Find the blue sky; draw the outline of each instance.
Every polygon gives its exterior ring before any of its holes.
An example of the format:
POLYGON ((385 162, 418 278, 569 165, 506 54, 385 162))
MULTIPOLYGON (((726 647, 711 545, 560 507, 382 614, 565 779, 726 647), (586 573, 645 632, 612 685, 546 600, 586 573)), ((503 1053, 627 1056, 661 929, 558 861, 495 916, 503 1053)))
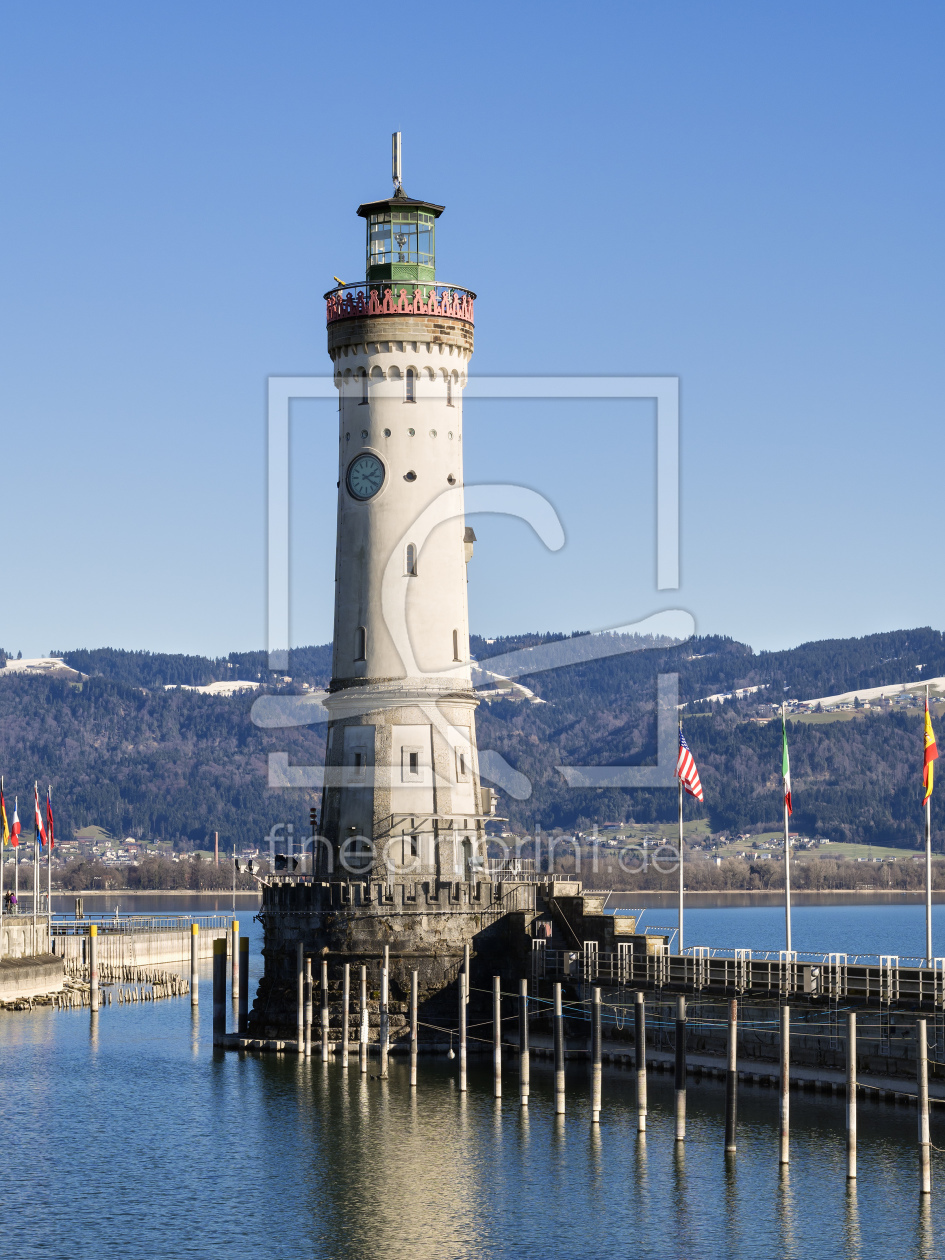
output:
MULTIPOLYGON (((7 4, 0 16, 0 267, 0 432, 3 580, 0 642, 9 652, 102 645, 213 653, 265 643, 265 379, 271 374, 328 373, 322 296, 335 274, 352 281, 364 273, 359 202, 388 193, 390 131, 402 130, 407 192, 446 204, 437 237, 438 275, 477 290, 477 374, 677 374, 682 390, 682 585, 678 592, 655 590, 653 415, 647 404, 469 404, 464 427, 468 481, 514 480, 544 492, 558 508, 569 541, 553 556, 517 523, 482 517, 470 577, 471 627, 487 634, 618 625, 668 606, 691 609, 702 632, 728 633, 760 648, 920 624, 945 627, 945 588, 939 579, 942 461, 944 11, 935 4, 554 4, 443 6, 408 12, 399 6, 107 4, 7 4)), ((293 419, 293 641, 324 642, 331 634, 335 469, 332 408, 297 404, 293 419)))

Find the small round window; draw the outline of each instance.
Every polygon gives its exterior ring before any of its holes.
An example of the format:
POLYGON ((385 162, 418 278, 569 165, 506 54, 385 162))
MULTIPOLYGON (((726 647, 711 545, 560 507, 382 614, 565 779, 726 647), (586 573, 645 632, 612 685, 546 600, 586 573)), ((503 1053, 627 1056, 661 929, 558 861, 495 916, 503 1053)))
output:
POLYGON ((434 428, 429 431, 430 438, 436 438, 437 434, 437 432, 434 428))
POLYGON ((415 429, 411 427, 412 428, 408 428, 408 435, 413 436, 415 435, 415 429))

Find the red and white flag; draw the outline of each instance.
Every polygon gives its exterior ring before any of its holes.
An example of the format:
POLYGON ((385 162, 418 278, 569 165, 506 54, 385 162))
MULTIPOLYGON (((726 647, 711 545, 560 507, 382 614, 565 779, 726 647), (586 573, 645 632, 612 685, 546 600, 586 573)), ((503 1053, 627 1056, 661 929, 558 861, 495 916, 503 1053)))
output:
POLYGON ((18 847, 19 841, 19 837, 21 833, 21 824, 18 815, 18 798, 15 796, 14 813, 11 828, 11 846, 18 847))
POLYGON ((40 809, 38 795, 38 784, 34 784, 35 828, 35 833, 38 837, 41 845, 46 845, 46 834, 40 809))
POLYGON ((679 752, 675 774, 681 780, 688 794, 700 801, 705 800, 697 768, 680 726, 679 731, 679 752))
POLYGON ((51 786, 47 786, 46 811, 46 828, 48 840, 50 848, 54 847, 54 822, 51 801, 51 786))

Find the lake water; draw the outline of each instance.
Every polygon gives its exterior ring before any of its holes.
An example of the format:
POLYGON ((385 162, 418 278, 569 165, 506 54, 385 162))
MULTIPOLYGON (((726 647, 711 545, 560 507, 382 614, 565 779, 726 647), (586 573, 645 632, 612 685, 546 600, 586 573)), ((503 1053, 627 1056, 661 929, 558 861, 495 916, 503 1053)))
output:
MULTIPOLYGON (((923 1208, 917 1190, 916 1111, 863 1101, 859 1110, 859 1181, 851 1192, 844 1178, 844 1100, 792 1094, 792 1162, 788 1176, 778 1173, 777 1090, 745 1087, 740 1091, 738 1156, 727 1164, 722 1152, 724 1088, 715 1082, 689 1083, 689 1126, 683 1150, 673 1142, 671 1076, 651 1075, 649 1130, 643 1141, 636 1135, 634 1074, 605 1066, 600 1132, 590 1128, 586 1066, 577 1063, 568 1072, 568 1112, 562 1124, 553 1116, 552 1069, 545 1059, 532 1061, 532 1103, 525 1117, 517 1106, 515 1062, 506 1065, 506 1099, 492 1100, 490 1067, 472 1060, 466 1097, 457 1092, 455 1062, 421 1059, 418 1089, 410 1092, 406 1064, 394 1059, 389 1083, 360 1077, 356 1066, 299 1062, 296 1056, 215 1054, 211 1046, 210 964, 203 971, 199 1015, 192 1020, 189 998, 106 1008, 93 1020, 88 1011, 0 1013, 5 1180, 0 1257, 246 1257, 414 1260, 492 1257, 591 1260, 629 1257, 925 1257, 945 1255, 945 1155, 933 1153, 933 1200, 923 1208)), ((906 953, 923 934, 921 905, 828 905, 799 908, 796 930, 828 948, 906 953)), ((688 939, 721 945, 724 933, 756 948, 778 947, 778 907, 693 908, 688 939)), ((256 905, 243 901, 237 915, 252 939, 252 987, 261 970, 259 925, 250 921, 256 905)), ((229 909, 228 900, 173 898, 174 914, 229 909)), ((165 911, 167 899, 141 899, 122 910, 165 911)), ((945 1116, 933 1110, 932 1141, 945 1148, 945 1116)), ((108 899, 85 900, 90 913, 108 899)), ((654 922, 675 919, 660 909, 654 922)))
MULTIPOLYGON (((834 894, 795 898, 792 905, 792 948, 799 952, 898 955, 904 958, 925 956, 925 901, 920 895, 905 902, 886 893, 868 899, 864 894, 834 894)), ((746 893, 736 899, 703 894, 686 895, 684 945, 761 950, 785 949, 785 915, 783 899, 756 898, 746 893)), ((642 927, 667 926, 675 930, 678 924, 676 898, 639 896, 621 896, 619 903, 644 908, 642 927)), ((933 947, 936 954, 945 955, 945 901, 933 902, 933 947)))

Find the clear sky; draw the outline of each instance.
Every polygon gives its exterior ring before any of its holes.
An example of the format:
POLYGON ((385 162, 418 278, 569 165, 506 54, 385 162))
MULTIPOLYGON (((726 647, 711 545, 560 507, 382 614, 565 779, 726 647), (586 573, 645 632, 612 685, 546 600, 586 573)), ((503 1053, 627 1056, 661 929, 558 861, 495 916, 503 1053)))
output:
MULTIPOLYGON (((945 626, 942 549, 945 10, 937 3, 694 3, 404 5, 8 3, 0 13, 0 449, 2 484, 0 645, 23 654, 105 645, 215 654, 265 643, 265 380, 271 374, 328 374, 322 296, 333 280, 363 277, 363 226, 356 205, 388 193, 390 131, 402 130, 406 191, 447 205, 437 235, 438 276, 478 291, 475 372, 484 375, 677 374, 682 390, 682 585, 678 592, 655 590, 654 429, 650 405, 469 403, 464 421, 467 481, 517 481, 544 492, 559 510, 569 541, 553 556, 519 523, 480 517, 470 578, 471 628, 485 634, 616 626, 668 606, 691 609, 702 632, 728 633, 759 648, 915 625, 945 626)), ((299 644, 330 638, 336 465, 331 405, 296 405, 293 422, 293 640, 299 644)))

